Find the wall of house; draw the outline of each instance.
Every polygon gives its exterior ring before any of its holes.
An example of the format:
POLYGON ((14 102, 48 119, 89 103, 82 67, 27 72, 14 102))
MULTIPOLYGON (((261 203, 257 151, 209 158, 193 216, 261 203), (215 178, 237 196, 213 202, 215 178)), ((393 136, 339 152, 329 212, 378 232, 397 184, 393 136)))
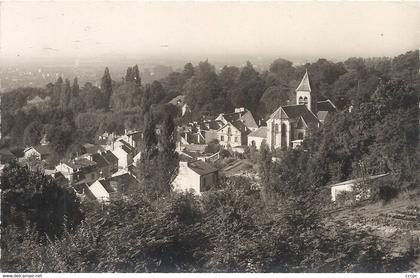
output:
POLYGON ((258 137, 248 136, 248 146, 252 146, 254 141, 256 149, 259 150, 261 146, 262 142, 267 138, 258 137))
POLYGON ((217 172, 213 172, 206 175, 201 176, 200 181, 200 192, 208 191, 212 186, 217 185, 218 181, 218 176, 217 172))
POLYGON ((267 138, 267 142, 270 147, 271 150, 278 149, 276 148, 288 147, 290 146, 291 136, 291 123, 289 120, 275 119, 271 119, 267 121, 267 131, 268 129, 267 138))
POLYGON ((340 185, 331 187, 331 199, 334 203, 335 202, 338 195, 339 194, 343 192, 349 192, 353 191, 353 188, 354 184, 350 183, 342 185, 340 185))
POLYGON ((28 149, 25 153, 24 156, 27 159, 33 156, 34 156, 38 159, 40 160, 41 159, 41 155, 33 148, 28 149))
POLYGON ((99 181, 95 181, 90 187, 89 185, 89 189, 92 193, 97 199, 97 200, 101 202, 105 202, 109 201, 109 194, 105 189, 100 183, 99 181))
POLYGON ((218 131, 217 130, 217 135, 219 142, 220 145, 225 146, 229 145, 232 147, 241 146, 243 140, 241 132, 234 127, 230 124, 228 124, 223 128, 218 131), (229 135, 229 132, 228 133, 230 127, 231 131, 229 135))
POLYGON ((133 159, 132 155, 128 154, 122 149, 120 147, 116 147, 112 152, 118 159, 118 168, 122 169, 126 169, 127 167, 133 163, 133 159))
POLYGON ((195 172, 189 168, 188 169, 187 162, 180 162, 178 175, 177 176, 173 182, 173 186, 175 191, 186 191, 191 189, 194 190, 197 195, 201 195, 200 188, 200 175, 195 172))
POLYGON ((73 178, 74 173, 72 168, 65 164, 61 163, 58 165, 57 165, 55 169, 58 171, 71 183, 74 181, 74 176, 73 178))

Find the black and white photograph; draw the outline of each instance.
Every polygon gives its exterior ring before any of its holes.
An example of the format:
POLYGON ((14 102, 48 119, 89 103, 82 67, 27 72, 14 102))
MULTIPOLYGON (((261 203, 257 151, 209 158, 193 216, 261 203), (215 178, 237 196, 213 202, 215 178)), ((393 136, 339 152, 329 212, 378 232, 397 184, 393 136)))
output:
POLYGON ((125 272, 135 277, 149 273, 225 275, 239 273, 310 276, 321 273, 378 275, 395 274, 399 277, 417 278, 420 271, 420 2, 360 1, 181 1, 0 1, 0 274, 10 278, 98 274, 117 275, 125 272))

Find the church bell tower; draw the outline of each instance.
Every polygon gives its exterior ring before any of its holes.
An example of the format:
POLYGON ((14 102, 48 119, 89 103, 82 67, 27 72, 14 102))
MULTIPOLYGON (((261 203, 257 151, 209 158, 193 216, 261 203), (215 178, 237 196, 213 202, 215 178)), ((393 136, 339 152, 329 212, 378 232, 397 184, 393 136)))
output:
POLYGON ((298 105, 305 104, 310 111, 311 109, 311 90, 309 78, 307 70, 306 70, 305 74, 299 85, 296 90, 296 104, 298 105))

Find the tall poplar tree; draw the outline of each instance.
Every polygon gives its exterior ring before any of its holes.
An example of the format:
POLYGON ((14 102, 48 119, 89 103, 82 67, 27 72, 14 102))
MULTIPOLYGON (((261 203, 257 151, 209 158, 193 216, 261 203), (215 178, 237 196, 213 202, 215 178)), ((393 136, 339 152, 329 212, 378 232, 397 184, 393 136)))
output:
POLYGON ((112 88, 112 80, 109 71, 108 67, 106 67, 105 70, 104 74, 101 81, 101 90, 105 97, 105 101, 104 106, 106 111, 109 111, 111 104, 110 102, 112 93, 113 93, 112 88))

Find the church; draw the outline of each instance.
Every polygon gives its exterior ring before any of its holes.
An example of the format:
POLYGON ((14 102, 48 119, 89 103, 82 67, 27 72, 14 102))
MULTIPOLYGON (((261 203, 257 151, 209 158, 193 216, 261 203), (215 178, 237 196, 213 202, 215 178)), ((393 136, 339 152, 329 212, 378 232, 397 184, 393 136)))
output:
POLYGON ((304 76, 296 90, 296 104, 294 105, 281 106, 275 111, 271 115, 267 122, 267 133, 266 142, 271 150, 288 147, 295 148, 301 145, 310 128, 318 128, 325 120, 328 114, 336 110, 336 108, 330 100, 320 101, 312 104, 311 87, 307 70, 304 76))

